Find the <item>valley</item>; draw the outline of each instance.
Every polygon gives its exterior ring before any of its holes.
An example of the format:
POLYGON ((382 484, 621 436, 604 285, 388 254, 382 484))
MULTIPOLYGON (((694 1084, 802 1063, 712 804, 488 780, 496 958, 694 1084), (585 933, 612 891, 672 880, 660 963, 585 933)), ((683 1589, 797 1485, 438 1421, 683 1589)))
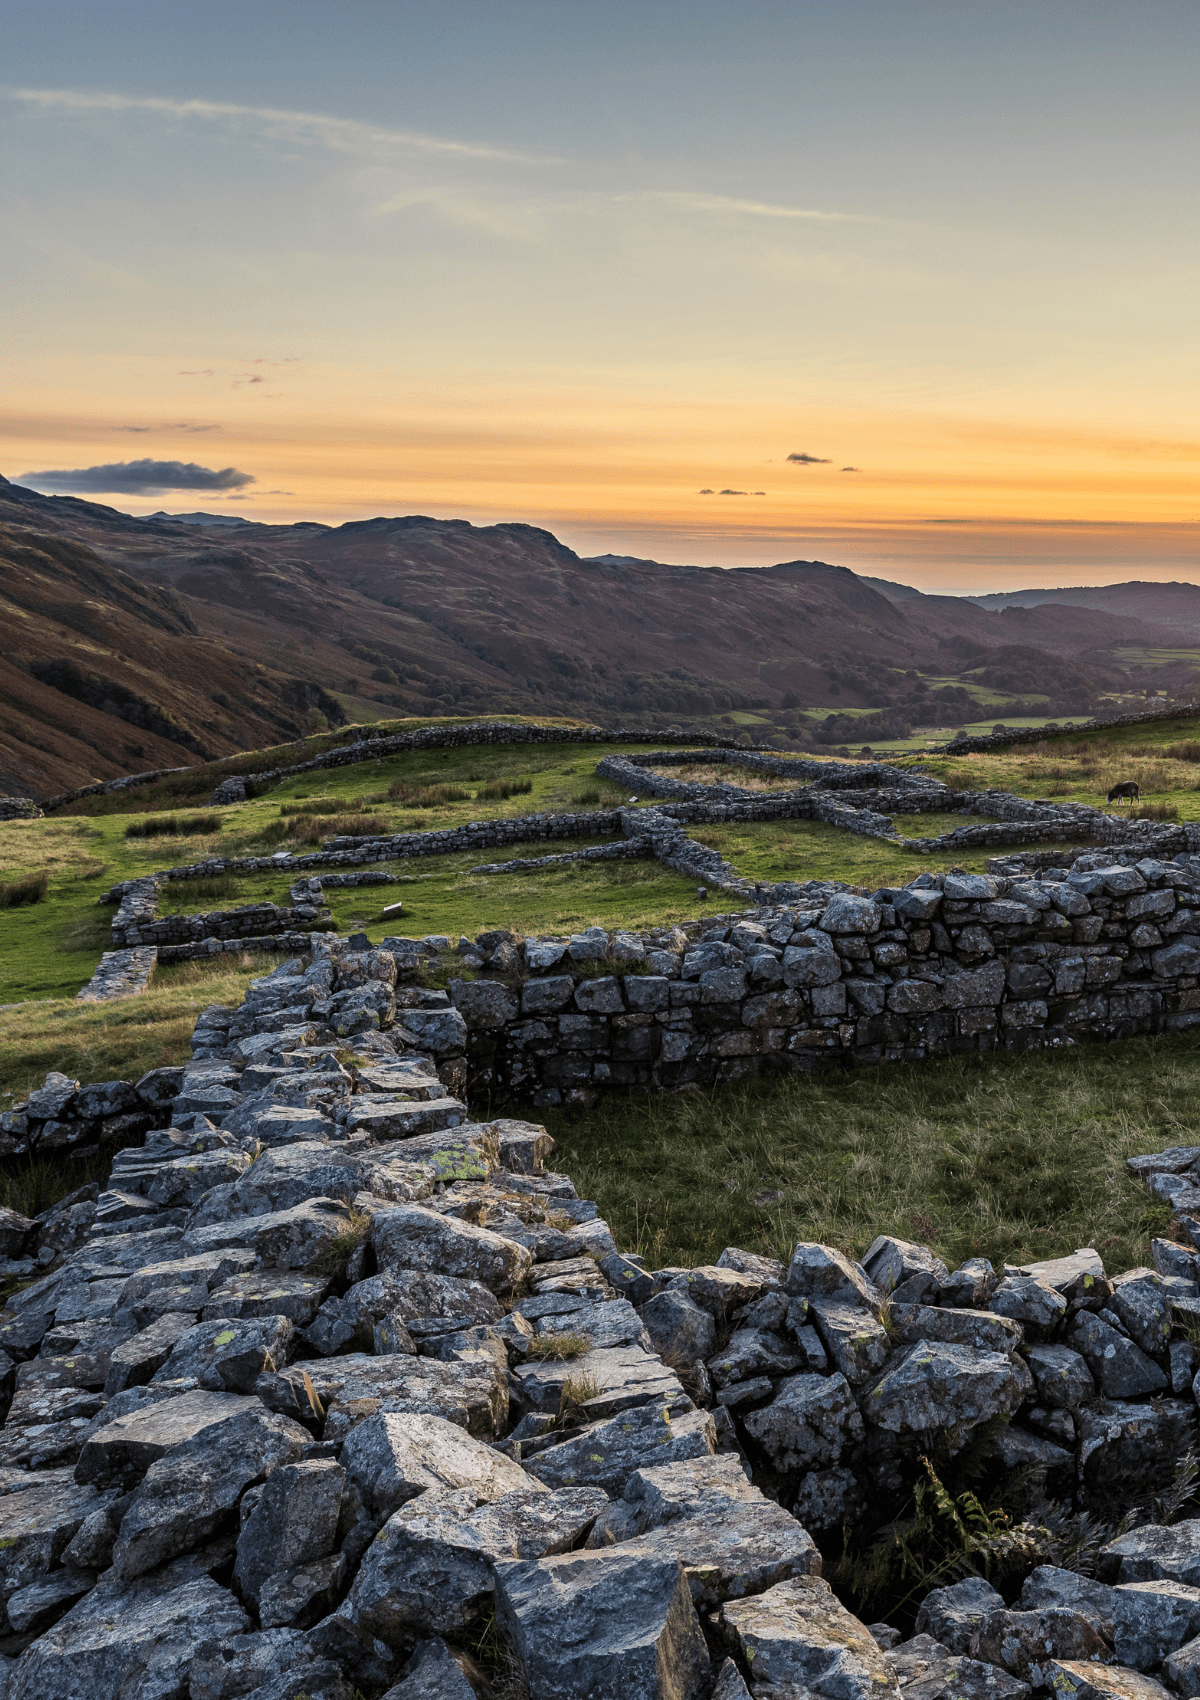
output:
POLYGON ((8 636, 0 655, 0 788, 41 799, 99 778, 200 762, 331 727, 395 717, 535 713, 610 724, 669 723, 791 749, 898 753, 969 732, 1130 710, 1160 691, 1190 701, 1200 682, 1200 656, 1146 614, 1161 591, 1170 610, 1179 587, 1144 586, 1139 610, 1072 605, 1069 620, 1056 602, 991 609, 966 598, 928 595, 816 560, 762 568, 717 569, 579 556, 546 531, 522 523, 486 526, 414 516, 325 525, 201 524, 202 514, 138 519, 75 497, 48 497, 0 479, 0 608, 8 636))

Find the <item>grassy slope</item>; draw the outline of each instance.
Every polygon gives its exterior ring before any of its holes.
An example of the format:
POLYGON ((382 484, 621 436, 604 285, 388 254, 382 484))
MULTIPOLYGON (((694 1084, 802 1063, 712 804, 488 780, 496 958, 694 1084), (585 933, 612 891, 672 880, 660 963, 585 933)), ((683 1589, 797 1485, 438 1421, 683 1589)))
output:
MULTIPOLYGON (((1186 1036, 1019 1057, 999 1056, 764 1083, 703 1093, 611 1100, 584 1118, 552 1113, 560 1164, 602 1207, 623 1246, 645 1252, 656 1262, 705 1262, 729 1243, 782 1252, 793 1238, 822 1238, 860 1254, 876 1231, 930 1240, 950 1262, 978 1253, 1000 1262, 1052 1255, 1092 1242, 1116 1269, 1146 1261, 1148 1237, 1169 1215, 1124 1173, 1126 1155, 1192 1140, 1200 1051, 1186 1036), (759 1208, 756 1193, 779 1190, 783 1198, 759 1208)), ((592 769, 604 750, 505 749, 429 753, 297 781, 228 814, 220 837, 207 840, 124 840, 125 815, 0 825, 0 874, 49 867, 50 900, 34 908, 0 912, 5 983, 73 992, 93 965, 100 944, 86 931, 112 914, 94 907, 95 893, 113 880, 207 852, 253 849, 286 801, 305 794, 357 800, 400 778, 412 783, 471 783, 497 776, 532 777, 535 794, 496 804, 463 803, 416 813, 380 804, 381 819, 412 826, 570 806, 575 791, 596 786, 592 769)), ((329 894, 340 929, 356 925, 398 894, 413 906, 402 930, 466 932, 494 923, 540 932, 599 920, 643 924, 696 912, 690 888, 653 864, 617 864, 559 873, 471 878, 472 855, 408 862, 404 887, 329 894)), ((185 1059, 195 1014, 210 1001, 236 1002, 272 959, 246 958, 163 969, 145 997, 101 1009, 54 1001, 0 1013, 0 1091, 20 1095, 54 1066, 84 1079, 135 1076, 150 1066, 185 1059)), ((766 878, 831 876, 865 884, 897 881, 942 863, 811 823, 787 822, 700 831, 745 872, 766 878)), ((1052 751, 925 762, 955 784, 1000 784, 1042 795, 1052 751)), ((1127 748, 1193 737, 1195 720, 1092 736, 1122 768, 1148 757, 1121 757, 1127 748)), ((284 891, 279 876, 261 876, 214 900, 221 904, 284 891)), ((1178 762, 1166 776, 1191 785, 1196 768, 1178 762)), ((946 823, 900 820, 902 832, 946 823)), ((960 866, 981 867, 987 858, 959 855, 960 866)), ((1191 793, 1176 792, 1184 814, 1191 793)))
MULTIPOLYGON (((284 844, 301 852, 317 846, 271 836, 281 828, 280 804, 308 797, 332 797, 354 810, 364 796, 378 797, 395 780, 418 786, 450 784, 472 791, 470 800, 414 810, 384 800, 371 807, 381 832, 456 826, 468 821, 601 806, 624 800, 625 793, 595 780, 595 764, 616 747, 501 746, 412 753, 293 779, 261 798, 223 810, 220 832, 203 836, 125 839, 125 827, 137 813, 136 793, 108 801, 122 805, 102 814, 0 824, 0 880, 46 867, 52 876, 46 900, 34 906, 0 910, 0 1004, 31 998, 74 996, 107 948, 112 910, 96 906, 96 898, 114 882, 217 854, 232 856, 270 852, 284 844), (532 780, 533 792, 503 801, 474 801, 477 786, 496 776, 532 780), (572 799, 583 790, 593 799, 577 805, 572 799)), ((420 892, 412 923, 420 932, 465 931, 500 924, 545 928, 604 919, 609 925, 677 920, 694 888, 653 864, 621 864, 573 873, 464 881, 462 876, 486 857, 476 854, 405 863, 420 892)), ((287 878, 263 875, 236 881, 234 891, 218 898, 193 897, 185 886, 175 887, 162 912, 231 906, 265 896, 286 902, 287 878)), ((330 893, 338 925, 376 916, 385 898, 378 892, 330 893)), ((526 848, 534 855, 573 847, 554 843, 526 848)))
POLYGON ((270 972, 277 959, 267 955, 224 957, 217 963, 182 964, 160 970, 147 994, 107 1005, 80 1005, 73 1000, 45 1000, 0 1012, 0 1109, 41 1083, 52 1068, 85 1082, 117 1078, 136 1079, 149 1068, 181 1063, 190 1056, 190 1040, 197 1014, 210 1003, 239 1004, 252 977, 270 972))
POLYGON ((1026 796, 1086 802, 1104 808, 1106 792, 1114 784, 1131 778, 1141 786, 1143 802, 1165 802, 1176 806, 1180 820, 1200 820, 1200 767, 1195 760, 1177 760, 1166 753, 1174 746, 1194 743, 1200 735, 1200 718, 1182 716, 1138 726, 1070 733, 993 754, 924 757, 919 766, 959 789, 979 789, 997 785, 1026 796))
POLYGON ((571 1175, 581 1195, 596 1198, 621 1247, 641 1251, 653 1266, 713 1262, 728 1244, 785 1258, 796 1239, 832 1243, 859 1257, 878 1232, 931 1243, 951 1267, 969 1255, 987 1256, 997 1265, 1062 1255, 1081 1245, 1095 1245, 1111 1270, 1148 1263, 1148 1239, 1165 1227, 1171 1213, 1124 1170, 1125 1157, 1194 1139, 1194 1108, 1200 1085, 1200 1049, 1193 1038, 1172 1036, 1013 1057, 1002 1055, 784 1079, 704 1092, 608 1100, 586 1116, 552 1110, 544 1115, 559 1144, 554 1163, 571 1175), (756 1206, 756 1195, 768 1190, 782 1197, 756 1206))

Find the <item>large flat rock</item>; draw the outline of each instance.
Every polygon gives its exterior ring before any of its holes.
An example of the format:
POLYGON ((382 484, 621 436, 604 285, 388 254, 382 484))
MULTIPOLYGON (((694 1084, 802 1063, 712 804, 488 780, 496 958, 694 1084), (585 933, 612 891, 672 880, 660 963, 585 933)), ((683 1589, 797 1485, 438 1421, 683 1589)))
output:
POLYGON ((353 1427, 342 1448, 341 1463, 375 1518, 388 1518, 406 1502, 426 1492, 445 1493, 466 1489, 478 1504, 515 1491, 550 1490, 533 1483, 518 1463, 442 1418, 401 1413, 378 1413, 353 1427))
POLYGON ((22 1654, 10 1678, 9 1700, 105 1700, 128 1696, 141 1700, 176 1700, 182 1693, 180 1678, 204 1643, 245 1632, 251 1625, 246 1613, 232 1594, 206 1577, 172 1588, 151 1577, 128 1585, 108 1580, 93 1590, 22 1654))
POLYGON ((532 1410, 554 1414, 560 1409, 566 1392, 572 1395, 571 1402, 592 1418, 599 1419, 646 1404, 667 1404, 674 1412, 689 1409, 692 1403, 674 1371, 667 1368, 660 1359, 636 1345, 590 1350, 571 1360, 532 1362, 518 1366, 513 1373, 520 1387, 522 1402, 532 1410))
POLYGON ((575 1547, 608 1501, 601 1491, 590 1487, 539 1491, 527 1478, 527 1486, 472 1508, 468 1493, 421 1496, 396 1513, 372 1543, 341 1613, 357 1627, 399 1648, 415 1633, 461 1634, 493 1608, 496 1562, 535 1559, 575 1547))
POLYGON ((506 1377, 493 1362, 465 1364, 403 1354, 370 1355, 360 1353, 320 1360, 311 1360, 278 1375, 263 1375, 256 1384, 256 1392, 272 1409, 324 1425, 326 1439, 343 1439, 351 1427, 382 1409, 457 1416, 472 1434, 490 1437, 502 1433, 507 1422, 509 1398, 506 1377), (319 1411, 312 1411, 310 1388, 319 1402, 319 1411))
POLYGON ((665 1405, 656 1404, 628 1411, 608 1421, 591 1424, 578 1434, 541 1452, 524 1464, 525 1470, 550 1487, 585 1485, 602 1487, 612 1497, 620 1496, 633 1473, 642 1466, 661 1465, 683 1459, 712 1457, 717 1441, 714 1419, 708 1411, 691 1411, 675 1417, 665 1405))
POLYGON ((637 1470, 626 1485, 622 1500, 605 1508, 586 1544, 596 1550, 617 1542, 633 1541, 660 1556, 676 1557, 683 1565, 694 1600, 704 1609, 729 1599, 762 1592, 774 1584, 798 1575, 821 1574, 821 1556, 814 1542, 798 1520, 748 1482, 739 1459, 730 1453, 637 1470))
POLYGON ((150 1465, 125 1512, 113 1553, 113 1570, 118 1577, 127 1581, 195 1548, 214 1535, 236 1507, 244 1488, 279 1465, 296 1461, 309 1443, 309 1435, 298 1423, 269 1411, 252 1399, 240 1399, 240 1410, 202 1429, 150 1465))
POLYGON ((91 1483, 99 1487, 117 1486, 126 1491, 137 1485, 151 1465, 166 1453, 244 1410, 245 1401, 235 1394, 195 1391, 161 1400, 99 1426, 84 1445, 74 1473, 79 1484, 91 1483))
POLYGON ((677 1560, 661 1558, 632 1546, 600 1552, 569 1553, 532 1562, 509 1561, 497 1564, 497 1615, 523 1668, 530 1693, 551 1700, 590 1700, 601 1695, 621 1696, 621 1700, 700 1700, 710 1686, 710 1661, 683 1572, 677 1560))
POLYGON ((825 1581, 807 1575, 776 1585, 760 1595, 728 1602, 721 1608, 720 1626, 730 1650, 752 1670, 755 1690, 819 1694, 830 1700, 869 1700, 898 1691, 897 1676, 868 1630, 835 1597, 825 1581))

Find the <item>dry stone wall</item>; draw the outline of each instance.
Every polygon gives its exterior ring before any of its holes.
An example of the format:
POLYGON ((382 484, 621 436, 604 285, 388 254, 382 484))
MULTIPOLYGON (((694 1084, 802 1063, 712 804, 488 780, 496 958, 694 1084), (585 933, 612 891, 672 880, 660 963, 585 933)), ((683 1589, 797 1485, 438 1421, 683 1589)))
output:
POLYGON ((765 1074, 932 1058, 965 1052, 1056 1046, 1200 1026, 1200 857, 1124 865, 1096 851, 1030 878, 955 874, 922 876, 910 886, 862 894, 801 886, 794 906, 747 910, 702 927, 644 934, 591 932, 556 940, 501 937, 490 953, 464 947, 464 958, 482 977, 451 983, 451 997, 467 1023, 472 1079, 497 1102, 512 1096, 543 1104, 590 1101, 604 1090, 704 1085, 765 1074))
MULTIPOLYGON (((786 1263, 729 1246, 712 1266, 654 1268, 619 1249, 596 1207, 549 1166, 554 1142, 536 1122, 472 1119, 461 1094, 468 1047, 486 1009, 421 987, 421 970, 448 956, 448 938, 314 939, 312 952, 253 982, 242 1006, 203 1012, 186 1067, 90 1088, 56 1075, 17 1112, 29 1130, 144 1115, 144 1143, 118 1150, 105 1188, 86 1186, 34 1221, 0 1211, 0 1273, 19 1279, 0 1315, 0 1694, 11 1700, 484 1700, 494 1682, 533 1700, 784 1700, 878 1700, 909 1688, 923 1700, 1187 1699, 1200 1666, 1200 1521, 1174 1521, 1179 1463, 1196 1439, 1200 1147, 1171 1148, 1130 1164, 1175 1211, 1172 1236, 1151 1242, 1148 1266, 1113 1274, 1094 1249, 1000 1271, 977 1257, 952 1270, 928 1246, 880 1236, 856 1263, 835 1247, 799 1242, 786 1263), (821 1574, 844 1551, 875 1551, 937 1456, 945 1473, 967 1455, 1020 1524, 1005 1533, 1005 1593, 976 1573, 917 1598, 899 1573, 885 1621, 865 1623, 821 1574)), ((1034 895, 917 885, 886 899, 840 893, 815 918, 822 938, 783 949, 861 966, 886 942, 868 910, 932 905, 923 927, 1018 926, 1034 895)), ((764 916, 745 937, 687 941, 721 959, 712 966, 644 964, 641 941, 593 933, 565 946, 574 967, 661 966, 668 985, 699 986, 773 953, 764 916)), ((458 948, 477 1000, 526 967, 564 970, 553 949, 491 933, 458 948)), ((1110 864, 1082 895, 1103 930, 1140 897, 1192 894, 1189 884, 1110 864)), ((573 968, 557 974, 604 1004, 611 975, 578 980, 573 968)))
POLYGON ((1019 744, 1039 742, 1058 733, 1072 734, 1087 731, 1114 729, 1153 723, 1194 714, 1200 711, 1200 702, 1178 702, 1168 707, 1127 715, 1099 716, 1076 726, 1064 727, 1052 721, 1039 727, 1019 729, 974 737, 961 736, 927 753, 948 754, 983 753, 1019 744))
POLYGON ((721 748, 735 741, 708 734, 686 733, 680 730, 654 730, 621 728, 532 726, 491 721, 455 727, 434 727, 383 736, 352 737, 348 743, 298 764, 228 778, 219 783, 210 797, 214 805, 242 801, 253 792, 298 774, 323 770, 418 749, 500 744, 533 744, 631 742, 673 742, 721 748))
POLYGON ((116 948, 152 944, 163 946, 184 945, 211 939, 232 943, 251 937, 268 937, 279 934, 301 934, 311 929, 331 925, 328 909, 318 904, 307 903, 290 906, 278 906, 269 901, 228 910, 139 920, 123 928, 113 925, 113 941, 116 948))

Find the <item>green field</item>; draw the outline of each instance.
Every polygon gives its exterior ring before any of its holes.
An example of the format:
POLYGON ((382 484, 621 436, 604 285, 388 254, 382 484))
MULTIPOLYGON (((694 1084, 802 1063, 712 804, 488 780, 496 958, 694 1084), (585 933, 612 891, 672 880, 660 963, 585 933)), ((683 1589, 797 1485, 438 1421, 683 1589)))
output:
POLYGON ((1196 1097, 1200 1090, 1200 1047, 1190 1035, 1013 1055, 1002 1054, 800 1076, 704 1091, 607 1099, 591 1112, 538 1111, 560 1144, 552 1162, 572 1176, 580 1195, 596 1199, 620 1246, 644 1254, 650 1267, 714 1262, 727 1244, 786 1259, 796 1240, 828 1242, 859 1258, 877 1233, 930 1243, 951 1268, 968 1256, 986 1256, 996 1266, 1056 1257, 1090 1244, 1112 1272, 1149 1263, 1149 1237, 1164 1231, 1172 1213, 1124 1168, 1127 1156, 1194 1142, 1196 1097))
MULTIPOLYGON (((887 842, 851 834, 842 829, 817 822, 785 821, 729 825, 691 827, 690 836, 714 849, 749 879, 766 882, 835 879, 862 886, 901 885, 923 872, 954 867, 970 872, 986 872, 988 858, 997 852, 985 849, 927 853, 906 851, 887 842)), ((946 815, 895 816, 895 827, 902 836, 933 836, 965 824, 979 824, 985 817, 946 815)))
MULTIPOLYGON (((638 746, 501 745, 414 752, 289 779, 258 798, 220 810, 218 831, 127 839, 126 828, 171 803, 160 786, 76 805, 91 812, 0 824, 0 884, 44 869, 50 882, 43 902, 0 909, 0 1003, 75 996, 108 944, 112 912, 95 901, 112 882, 211 857, 312 850, 331 829, 388 832, 456 826, 469 821, 612 806, 628 801, 624 789, 597 780, 594 767, 605 756, 638 746), (484 788, 498 780, 530 788, 507 798, 487 797, 484 788), (329 813, 296 813, 296 806, 324 802, 329 813)), ((692 885, 651 862, 603 863, 499 876, 472 875, 477 863, 581 848, 584 839, 511 846, 497 852, 402 860, 386 865, 402 885, 329 891, 332 916, 340 931, 465 934, 500 925, 525 933, 570 931, 594 923, 645 927, 702 915, 692 885), (380 909, 398 899, 406 905, 403 922, 382 923, 380 909)), ((1118 779, 1137 778, 1148 802, 1164 804, 1181 819, 1200 819, 1200 746, 1197 717, 1180 717, 1144 727, 1068 734, 991 756, 925 757, 918 765, 957 787, 1003 786, 1022 794, 1103 803, 1104 791, 1118 779)), ((987 852, 921 853, 799 820, 694 830, 747 878, 768 881, 832 878, 859 885, 899 884, 923 871, 956 865, 975 871, 986 867, 987 852)), ((267 873, 174 884, 163 892, 163 914, 229 907, 266 898, 286 902, 288 876, 267 873)), ((192 795, 174 803, 180 820, 204 811, 215 770, 184 776, 192 795)), ((931 836, 959 824, 960 816, 895 817, 900 837, 931 836)), ((288 746, 239 761, 249 770, 267 759, 298 759, 304 749, 288 746)), ((305 750, 332 742, 326 736, 306 741, 305 750)))
POLYGON ((1200 820, 1200 717, 1183 715, 1130 727, 1067 732, 1031 745, 1019 745, 988 755, 928 756, 919 766, 957 789, 982 789, 994 785, 1025 796, 1086 803, 1106 808, 1106 793, 1114 784, 1133 779, 1140 785, 1143 803, 1166 804, 1182 820, 1200 820))

